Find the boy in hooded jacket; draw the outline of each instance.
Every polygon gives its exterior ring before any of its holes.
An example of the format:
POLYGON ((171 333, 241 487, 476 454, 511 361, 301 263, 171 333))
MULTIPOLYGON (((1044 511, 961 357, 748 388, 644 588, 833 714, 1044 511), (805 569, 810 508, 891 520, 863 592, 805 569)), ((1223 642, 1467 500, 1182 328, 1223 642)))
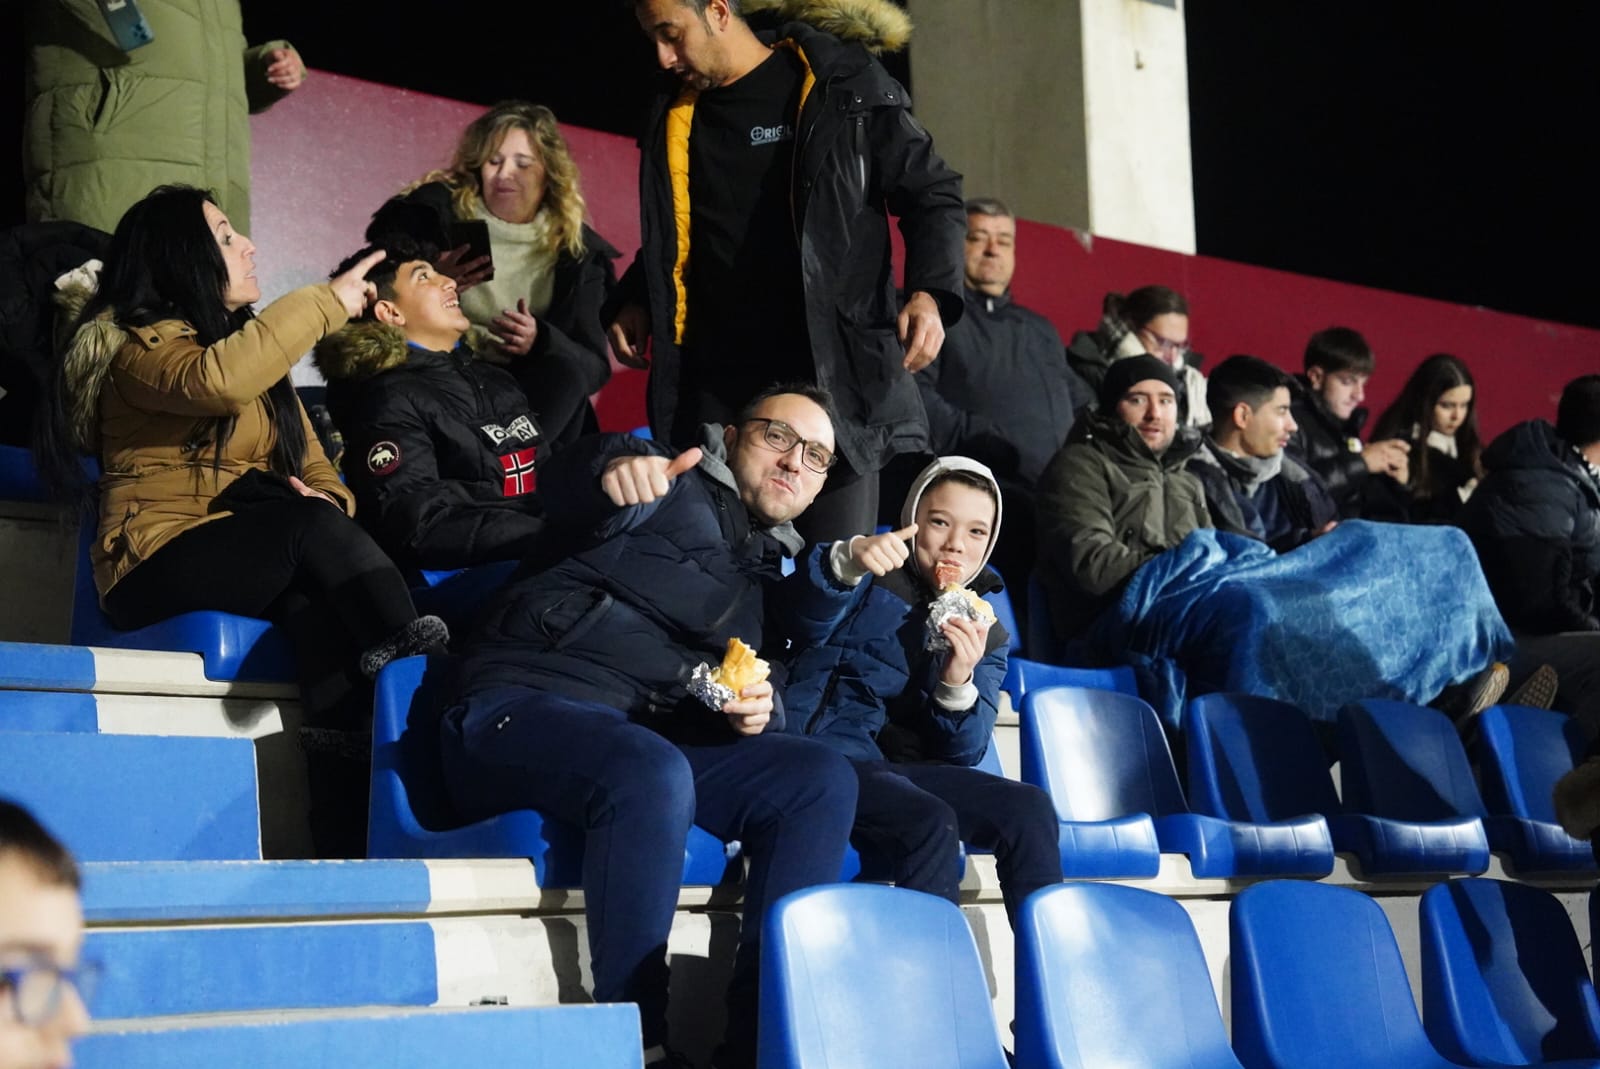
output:
POLYGON ((816 546, 786 586, 784 604, 793 651, 785 693, 788 732, 815 737, 851 760, 860 789, 851 840, 868 864, 886 864, 894 883, 958 902, 960 842, 994 851, 1007 914, 1013 922, 1028 893, 1061 880, 1057 822, 1052 802, 1043 790, 975 768, 990 743, 1006 666, 1007 635, 991 614, 953 615, 930 627, 930 605, 943 592, 959 589, 980 595, 1000 588, 999 576, 986 566, 1002 519, 998 484, 987 467, 962 456, 935 459, 914 481, 901 512, 902 530, 816 546))

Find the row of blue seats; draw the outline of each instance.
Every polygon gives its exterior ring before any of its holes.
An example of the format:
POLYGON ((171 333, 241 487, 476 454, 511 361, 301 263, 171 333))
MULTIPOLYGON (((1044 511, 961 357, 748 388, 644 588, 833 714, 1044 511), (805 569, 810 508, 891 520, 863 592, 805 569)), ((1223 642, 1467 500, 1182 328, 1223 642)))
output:
MULTIPOLYGON (((1377 901, 1352 889, 1298 881, 1263 882, 1240 893, 1230 909, 1231 1044, 1195 928, 1176 899, 1117 884, 1067 884, 1037 892, 1023 906, 1016 939, 1016 1069, 1332 1069, 1449 1069, 1453 1066, 1600 1066, 1600 1006, 1576 936, 1559 900, 1535 887, 1484 879, 1465 879, 1431 887, 1421 902, 1424 1022, 1420 1020, 1393 930, 1377 901)), ((948 902, 892 888, 856 885, 815 888, 777 902, 764 929, 760 1036, 762 1069, 808 1069, 828 1065, 914 1065, 920 1068, 1005 1069, 982 964, 965 918, 948 902)))
POLYGON ((1480 794, 1454 724, 1438 711, 1394 701, 1359 701, 1340 711, 1337 727, 1343 796, 1336 793, 1326 752, 1307 716, 1288 703, 1219 693, 1192 700, 1186 712, 1187 800, 1159 721, 1148 704, 1125 693, 1055 686, 1027 693, 1021 716, 1022 778, 1049 790, 1061 822, 1063 869, 1068 876, 1133 877, 1156 875, 1162 852, 1187 854, 1196 877, 1327 876, 1336 852, 1354 855, 1366 877, 1418 874, 1483 873, 1494 849, 1505 853, 1518 873, 1594 873, 1597 865, 1589 844, 1569 838, 1556 822, 1550 795, 1556 780, 1578 760, 1582 743, 1567 717, 1544 710, 1499 705, 1481 714, 1480 767, 1490 804, 1480 794))

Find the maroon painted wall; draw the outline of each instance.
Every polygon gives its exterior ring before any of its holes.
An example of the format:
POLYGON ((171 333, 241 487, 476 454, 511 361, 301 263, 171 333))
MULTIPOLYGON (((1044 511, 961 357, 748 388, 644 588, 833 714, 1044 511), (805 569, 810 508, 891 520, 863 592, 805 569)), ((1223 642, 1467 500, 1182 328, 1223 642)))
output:
MULTIPOLYGON (((1600 371, 1600 332, 1196 256, 1186 256, 1024 221, 1020 227, 1015 295, 1020 302, 1050 317, 1067 340, 1073 331, 1095 326, 1103 293, 1158 282, 1181 290, 1191 302, 1191 343, 1213 363, 1234 352, 1248 352, 1297 371, 1306 340, 1313 331, 1338 323, 1363 331, 1380 359, 1367 399, 1375 413, 1395 395, 1410 370, 1431 352, 1451 351, 1468 362, 1479 381, 1481 426, 1487 436, 1532 415, 1552 418, 1561 385, 1580 374, 1600 371)), ((270 111, 254 117, 254 209, 259 272, 267 298, 320 278, 358 245, 367 217, 382 200, 429 169, 444 165, 460 128, 480 111, 479 107, 317 71, 305 87, 270 111)), ((638 242, 637 151, 628 139, 569 126, 566 132, 581 171, 593 223, 630 260, 638 242)), ((643 374, 620 368, 598 400, 606 428, 627 429, 643 422, 643 374)))

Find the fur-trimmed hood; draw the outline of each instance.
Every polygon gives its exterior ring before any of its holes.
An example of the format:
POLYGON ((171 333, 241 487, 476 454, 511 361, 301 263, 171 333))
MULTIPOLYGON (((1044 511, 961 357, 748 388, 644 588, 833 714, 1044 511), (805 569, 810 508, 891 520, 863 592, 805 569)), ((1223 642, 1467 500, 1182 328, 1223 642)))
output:
POLYGON ((889 0, 742 0, 740 7, 745 16, 772 17, 782 22, 794 21, 803 22, 840 39, 859 43, 873 53, 893 53, 904 49, 909 41, 913 26, 908 13, 889 0))
POLYGON ((128 332, 115 321, 109 309, 93 320, 74 327, 97 289, 86 280, 74 280, 58 289, 54 297, 61 326, 62 371, 67 392, 69 424, 74 446, 86 455, 96 455, 99 450, 99 402, 101 391, 114 358, 129 340, 128 332))
MULTIPOLYGON (((412 350, 401 328, 374 320, 357 320, 320 340, 313 349, 313 361, 327 382, 347 381, 360 382, 407 363, 412 350)), ((475 325, 463 339, 474 354, 485 350, 481 342, 487 338, 487 333, 475 325)))

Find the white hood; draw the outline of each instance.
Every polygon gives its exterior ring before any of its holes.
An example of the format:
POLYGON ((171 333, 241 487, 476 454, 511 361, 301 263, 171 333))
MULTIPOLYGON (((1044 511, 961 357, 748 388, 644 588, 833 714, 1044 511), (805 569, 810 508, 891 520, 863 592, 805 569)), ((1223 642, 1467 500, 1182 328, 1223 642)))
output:
MULTIPOLYGON (((968 580, 968 585, 987 565, 999 535, 1003 511, 1003 501, 998 483, 988 466, 965 456, 948 456, 935 459, 914 480, 903 505, 900 518, 900 527, 908 527, 914 522, 919 502, 928 485, 941 475, 954 471, 968 472, 983 479, 993 488, 996 502, 996 512, 985 553, 978 568, 968 580)), ((922 576, 932 586, 933 576, 922 576)), ((916 558, 913 552, 910 563, 916 567, 916 558)))

